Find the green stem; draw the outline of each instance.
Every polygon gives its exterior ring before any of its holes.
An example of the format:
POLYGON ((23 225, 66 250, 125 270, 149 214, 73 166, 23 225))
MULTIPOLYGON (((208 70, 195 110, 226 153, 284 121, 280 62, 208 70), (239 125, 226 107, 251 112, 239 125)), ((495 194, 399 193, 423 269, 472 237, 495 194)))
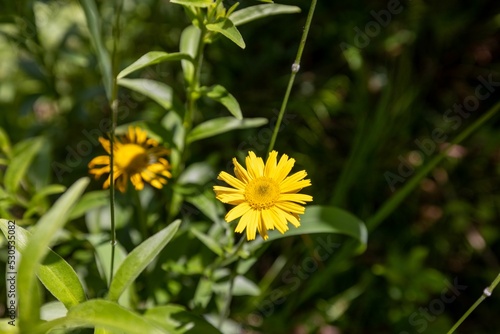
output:
POLYGON ((490 297, 493 291, 497 285, 500 281, 500 274, 498 274, 494 281, 493 281, 491 285, 484 290, 482 295, 479 298, 467 311, 455 324, 448 332, 447 334, 450 334, 454 332, 462 323, 476 308, 482 301, 488 297, 490 297))
MULTIPOLYGON (((236 271, 238 263, 238 262, 234 265, 234 268, 231 272, 231 276, 230 278, 228 292, 225 305, 220 317, 219 320, 218 327, 221 331, 224 320, 228 318, 230 313, 230 306, 232 299, 232 292, 234 285, 234 281, 236 277, 237 272, 236 271)), ((240 251, 243 246, 245 240, 245 236, 241 236, 241 237, 236 247, 234 252, 231 254, 236 254, 240 251)))
POLYGON ((115 212, 115 196, 114 173, 114 150, 115 132, 117 121, 117 114, 119 102, 118 99, 118 85, 116 75, 118 72, 118 42, 120 35, 120 31, 119 27, 121 10, 123 5, 123 1, 120 1, 118 5, 117 12, 115 18, 113 34, 112 66, 113 74, 113 83, 110 102, 111 106, 111 124, 112 122, 110 138, 110 185, 110 208, 111 230, 111 260, 109 280, 110 285, 113 279, 116 239, 115 212))
POLYGON ((268 154, 273 150, 274 146, 280 127, 287 105, 296 74, 297 74, 300 68, 300 63, 303 51, 306 43, 309 30, 313 17, 317 1, 318 0, 312 0, 311 4, 304 29, 295 60, 291 68, 291 73, 287 88, 285 94, 280 110, 270 143, 268 149, 268 154))
POLYGON ((133 191, 133 198, 136 208, 138 228, 142 236, 142 240, 144 241, 148 238, 147 227, 147 218, 140 199, 139 193, 135 188, 133 191))
POLYGON ((383 204, 383 205, 367 222, 367 228, 371 231, 396 209, 403 200, 419 185, 420 181, 442 161, 447 155, 449 150, 455 145, 461 142, 469 136, 486 122, 493 117, 500 108, 500 103, 498 103, 462 132, 450 143, 446 149, 441 152, 428 163, 418 170, 418 171, 396 194, 383 204))

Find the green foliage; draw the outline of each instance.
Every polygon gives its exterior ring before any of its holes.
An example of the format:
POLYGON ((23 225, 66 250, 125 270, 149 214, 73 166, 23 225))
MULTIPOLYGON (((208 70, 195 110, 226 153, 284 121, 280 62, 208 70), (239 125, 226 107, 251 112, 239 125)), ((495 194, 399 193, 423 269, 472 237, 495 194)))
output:
MULTIPOLYGON (((499 168, 498 93, 498 11, 493 0, 473 2, 445 1, 438 4, 391 2, 318 2, 303 57, 282 123, 277 121, 287 73, 296 55, 309 1, 295 0, 285 5, 264 1, 185 0, 112 2, 87 0, 77 2, 21 0, 4 5, 0 18, 0 226, 6 239, 0 238, 0 262, 8 261, 9 221, 16 221, 17 272, 19 317, 16 327, 9 325, 7 290, 0 286, 0 333, 92 332, 99 333, 235 333, 347 332, 351 333, 447 332, 498 274, 499 168), (264 159, 274 128, 278 134, 275 149, 296 159, 294 170, 306 170, 313 185, 302 192, 314 195, 314 205, 307 205, 299 228, 291 227, 285 234, 270 230, 269 239, 245 242, 224 219, 228 207, 216 200, 212 188, 220 171, 232 172, 231 158, 242 160, 251 149, 264 159), (139 126, 168 151, 172 176, 161 190, 147 185, 139 192, 129 183, 126 193, 99 190, 107 175, 89 184, 87 163, 96 156, 106 155, 97 138, 111 138, 113 114, 118 136, 131 125, 139 126), (444 310, 424 316, 421 309, 433 310, 442 301, 444 310)), ((457 329, 465 332, 492 333, 499 329, 497 291, 492 292, 457 329)))

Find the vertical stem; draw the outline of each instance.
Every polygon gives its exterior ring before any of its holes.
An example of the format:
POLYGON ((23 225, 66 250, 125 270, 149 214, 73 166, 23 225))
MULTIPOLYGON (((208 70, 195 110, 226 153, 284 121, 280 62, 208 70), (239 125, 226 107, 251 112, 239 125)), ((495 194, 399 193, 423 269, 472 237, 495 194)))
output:
POLYGON ((313 17, 317 1, 318 0, 312 0, 308 15, 306 21, 299 47, 294 63, 292 65, 290 78, 280 110, 273 134, 268 148, 268 153, 270 153, 273 149, 287 105, 296 74, 297 74, 300 68, 300 63, 303 51, 306 43, 309 30, 313 17))
POLYGON ((111 120, 112 122, 110 138, 110 208, 111 230, 111 259, 109 285, 113 279, 116 239, 115 212, 115 196, 114 173, 114 150, 115 132, 117 120, 117 114, 119 102, 118 99, 118 86, 116 77, 116 73, 118 73, 118 43, 120 36, 120 26, 119 28, 121 9, 122 11, 123 1, 119 1, 113 29, 113 44, 112 57, 113 83, 111 95, 111 120))
POLYGON ((490 286, 484 289, 483 293, 480 297, 467 311, 455 324, 448 332, 447 334, 452 334, 461 324, 475 309, 485 298, 490 297, 497 284, 500 282, 500 274, 497 275, 497 276, 490 286))
MULTIPOLYGON (((236 262, 235 267, 231 272, 231 274, 229 284, 228 293, 224 307, 221 314, 219 318, 218 329, 221 330, 224 320, 228 318, 230 313, 230 306, 232 299, 232 292, 234 285, 234 281, 236 277, 236 267, 238 263, 239 262, 236 262)), ((243 246, 246 237, 242 236, 236 246, 235 250, 232 254, 237 254, 241 249, 243 246)))

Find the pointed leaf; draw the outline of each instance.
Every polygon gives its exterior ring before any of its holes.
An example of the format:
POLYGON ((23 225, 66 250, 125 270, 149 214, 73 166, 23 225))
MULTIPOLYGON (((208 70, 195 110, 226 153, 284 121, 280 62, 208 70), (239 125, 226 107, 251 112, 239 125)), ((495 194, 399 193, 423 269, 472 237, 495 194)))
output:
MULTIPOLYGON (((191 58, 195 58, 201 36, 201 30, 194 26, 190 25, 184 29, 181 35, 180 42, 180 51, 187 54, 191 56, 191 58)), ((193 77, 194 73, 194 66, 191 61, 181 60, 181 65, 183 69, 184 78, 187 83, 190 83, 193 77)))
POLYGON ((221 256, 223 255, 223 251, 221 247, 219 245, 214 239, 193 227, 193 228, 190 229, 193 234, 204 244, 217 255, 221 256))
POLYGON ((177 220, 156 234, 144 241, 130 253, 120 266, 117 271, 110 286, 108 298, 113 301, 117 300, 123 292, 139 275, 147 266, 159 253, 168 243, 176 233, 180 225, 181 221, 177 220))
POLYGON ((109 203, 109 191, 105 190, 97 190, 99 191, 94 191, 84 194, 72 210, 70 215, 70 219, 75 219, 80 217, 92 209, 106 205, 109 203))
POLYGON ((14 149, 15 153, 8 165, 5 175, 4 181, 7 192, 14 193, 18 191, 22 178, 25 176, 28 169, 36 155, 40 150, 44 142, 43 137, 39 137, 35 138, 31 138, 17 144, 14 149))
POLYGON ((213 0, 170 0, 171 3, 174 3, 186 6, 205 7, 207 7, 213 4, 213 0))
POLYGON ((153 80, 145 79, 123 79, 118 80, 118 84, 140 93, 154 100, 164 108, 168 110, 172 107, 172 99, 173 93, 171 87, 161 82, 153 80))
POLYGON ((117 78, 120 79, 135 71, 136 71, 145 67, 153 65, 161 62, 168 61, 186 60, 191 62, 193 61, 192 57, 188 54, 180 52, 174 53, 169 53, 157 51, 152 51, 147 53, 141 57, 136 61, 123 70, 118 74, 117 78))
POLYGON ((305 213, 301 217, 301 226, 297 228, 292 227, 282 235, 276 231, 270 231, 268 240, 274 240, 285 237, 297 235, 319 233, 330 233, 347 235, 356 239, 363 245, 366 245, 368 234, 365 224, 361 220, 350 213, 341 209, 334 207, 311 205, 306 207, 305 213))
POLYGON ((97 56, 102 73, 104 86, 108 100, 111 100, 111 94, 113 83, 113 76, 110 56, 103 42, 101 34, 101 25, 99 12, 94 0, 80 0, 86 17, 92 43, 97 52, 97 56))
POLYGON ((229 39, 243 49, 246 47, 244 40, 240 33, 236 27, 231 20, 226 18, 215 23, 207 24, 206 27, 209 31, 212 31, 220 33, 229 39))
MULTIPOLYGON (((48 249, 48 254, 39 266, 36 274, 45 287, 61 302, 69 309, 69 308, 86 300, 84 289, 75 271, 65 260, 52 250, 48 249)), ((24 252, 28 242, 33 235, 22 227, 15 225, 15 239, 17 250, 22 253, 24 252)), ((0 228, 7 239, 8 237, 8 221, 0 218, 0 228)))
POLYGON ((298 13, 302 10, 299 7, 287 5, 277 4, 263 4, 247 7, 236 11, 229 15, 229 19, 237 26, 265 17, 273 15, 284 14, 298 13))
POLYGON ((108 330, 113 333, 142 334, 167 334, 168 332, 155 325, 144 317, 121 306, 116 303, 110 301, 98 299, 93 299, 80 304, 69 310, 66 317, 57 319, 47 323, 43 323, 33 330, 34 334, 50 332, 50 330, 62 327, 66 328, 85 327, 97 327, 108 330))
POLYGON ((229 93, 223 86, 219 85, 214 86, 209 88, 205 87, 201 89, 202 94, 224 105, 230 112, 233 116, 240 120, 243 118, 239 103, 234 96, 229 93))
POLYGON ((265 118, 259 118, 245 119, 239 120, 232 117, 223 117, 210 120, 200 124, 193 129, 189 134, 187 140, 188 142, 192 142, 210 137, 224 133, 230 131, 237 129, 241 129, 257 127, 267 124, 268 120, 265 118))
MULTIPOLYGON (((18 268, 19 314, 20 323, 27 323, 36 321, 39 317, 39 301, 30 293, 35 285, 34 276, 40 263, 49 252, 49 245, 54 236, 65 224, 73 207, 85 189, 89 182, 89 178, 82 178, 73 184, 55 203, 52 207, 37 223, 32 232, 32 237, 28 239, 26 246, 22 254, 22 259, 18 268)), ((60 265, 61 262, 58 257, 50 256, 47 261, 60 265)))
POLYGON ((202 317, 187 311, 184 307, 170 304, 168 305, 160 306, 148 309, 144 315, 148 319, 156 323, 167 331, 172 331, 174 327, 178 331, 174 333, 195 334, 201 333, 206 334, 222 334, 215 327, 202 317))

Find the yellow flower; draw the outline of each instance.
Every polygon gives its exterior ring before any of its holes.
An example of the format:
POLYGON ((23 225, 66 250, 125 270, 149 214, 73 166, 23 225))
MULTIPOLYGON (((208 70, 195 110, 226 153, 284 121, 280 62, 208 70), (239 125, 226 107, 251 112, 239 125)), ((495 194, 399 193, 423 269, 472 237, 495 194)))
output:
MULTIPOLYGON (((161 189, 167 182, 166 178, 171 178, 170 168, 170 164, 164 157, 168 155, 169 151, 162 147, 160 147, 158 142, 147 137, 147 132, 137 127, 130 126, 126 135, 116 138, 113 146, 114 156, 114 169, 113 182, 116 182, 116 188, 122 192, 126 191, 129 178, 136 189, 141 191, 144 187, 144 181, 151 184, 155 188, 161 189)), ((110 173, 110 155, 106 155, 96 157, 88 163, 89 173, 94 175, 98 178, 104 174, 110 173)), ((99 140, 104 149, 110 154, 110 141, 100 137, 99 140)), ((110 184, 110 174, 103 185, 104 188, 108 188, 110 184)))
POLYGON ((235 231, 241 234, 246 227, 247 240, 254 240, 257 230, 265 241, 268 237, 268 230, 276 229, 282 234, 288 230, 288 221, 296 227, 300 226, 300 219, 299 215, 305 212, 304 206, 300 205, 313 200, 312 196, 297 193, 303 188, 311 185, 310 179, 304 180, 307 174, 304 170, 288 176, 295 162, 294 158, 290 159, 284 153, 277 163, 277 152, 272 150, 265 165, 262 158, 256 156, 251 150, 246 158, 246 170, 233 158, 235 177, 225 172, 221 172, 217 178, 234 187, 214 186, 216 197, 220 202, 237 205, 226 214, 225 221, 230 222, 241 217, 235 231))

